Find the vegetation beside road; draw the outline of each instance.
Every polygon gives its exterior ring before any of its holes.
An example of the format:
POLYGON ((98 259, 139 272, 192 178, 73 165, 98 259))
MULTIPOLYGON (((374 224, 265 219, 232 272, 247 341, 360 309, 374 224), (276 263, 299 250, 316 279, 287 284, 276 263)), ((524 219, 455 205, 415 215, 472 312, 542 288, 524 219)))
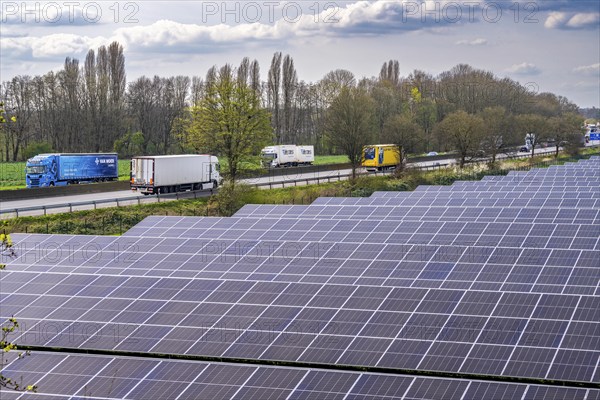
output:
POLYGON ((495 174, 504 174, 511 170, 527 169, 532 165, 539 166, 557 162, 562 163, 588 157, 598 153, 598 149, 584 149, 579 156, 560 155, 557 161, 552 155, 523 160, 508 160, 497 163, 495 169, 491 170, 482 164, 465 168, 446 168, 428 172, 413 170, 408 170, 396 176, 362 176, 352 182, 345 181, 278 189, 264 190, 238 185, 233 193, 223 190, 216 197, 191 200, 172 201, 116 208, 110 208, 34 217, 22 217, 5 220, 0 223, 3 230, 12 233, 22 232, 37 233, 115 235, 122 234, 146 217, 153 215, 180 216, 229 216, 246 204, 310 204, 318 197, 327 196, 334 197, 341 196, 364 197, 369 196, 376 191, 410 191, 421 185, 449 185, 458 180, 477 180, 486 175, 495 174))

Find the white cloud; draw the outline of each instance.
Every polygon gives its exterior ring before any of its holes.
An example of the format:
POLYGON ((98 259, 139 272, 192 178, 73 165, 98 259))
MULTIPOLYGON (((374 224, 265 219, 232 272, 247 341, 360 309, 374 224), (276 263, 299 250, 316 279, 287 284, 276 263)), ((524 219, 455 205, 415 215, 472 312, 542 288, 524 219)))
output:
POLYGON ((573 69, 573 72, 588 75, 596 75, 600 73, 600 63, 595 64, 583 66, 580 66, 573 69))
POLYGON ((71 34, 59 33, 61 34, 53 34, 40 37, 10 37, 0 39, 0 45, 5 55, 22 56, 29 56, 35 58, 49 58, 59 56, 70 56, 85 52, 91 48, 95 48, 101 45, 110 43, 107 39, 100 37, 93 38, 71 34))
POLYGON ((478 46, 485 45, 488 43, 487 39, 481 38, 476 38, 478 39, 468 40, 461 40, 456 42, 455 44, 457 45, 461 45, 478 46))
POLYGON ((559 28, 565 24, 568 19, 566 13, 562 12, 550 12, 544 24, 545 27, 549 29, 554 29, 559 28))
POLYGON ((598 27, 600 20, 600 13, 578 13, 570 18, 566 25, 567 27, 577 29, 581 28, 594 27, 592 26, 598 27))
POLYGON ((580 29, 597 28, 600 22, 600 13, 584 13, 568 14, 564 12, 550 12, 544 24, 545 27, 549 29, 580 29))
POLYGON ((107 35, 94 37, 60 34, 33 37, 29 36, 18 38, 0 38, 0 44, 3 48, 19 54, 29 52, 32 58, 73 55, 102 44, 107 44, 116 39, 126 48, 133 48, 137 47, 158 52, 215 52, 222 51, 224 45, 234 45, 247 43, 253 41, 283 41, 306 37, 345 37, 349 35, 374 36, 450 26, 446 21, 436 21, 432 18, 424 23, 418 13, 410 14, 406 13, 406 0, 391 0, 389 1, 359 1, 341 6, 333 12, 329 10, 322 10, 317 16, 312 13, 303 14, 296 19, 296 15, 283 17, 271 24, 258 22, 233 25, 222 24, 206 25, 191 23, 182 23, 167 19, 158 20, 150 24, 122 27, 107 35))
POLYGON ((539 68, 535 65, 530 63, 522 62, 524 63, 516 64, 512 65, 511 67, 506 70, 506 72, 522 75, 535 75, 540 73, 541 72, 539 68))

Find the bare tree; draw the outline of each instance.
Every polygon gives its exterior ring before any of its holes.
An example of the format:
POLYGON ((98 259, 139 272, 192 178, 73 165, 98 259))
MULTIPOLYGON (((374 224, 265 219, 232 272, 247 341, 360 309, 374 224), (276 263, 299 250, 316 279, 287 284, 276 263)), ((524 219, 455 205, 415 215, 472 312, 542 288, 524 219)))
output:
POLYGON ((549 139, 548 124, 547 119, 540 115, 532 114, 525 114, 516 116, 516 125, 518 129, 524 136, 527 135, 531 146, 531 157, 534 157, 535 153, 535 148, 545 141, 549 139))
POLYGON ((250 86, 260 98, 261 87, 260 74, 260 68, 259 64, 257 60, 254 60, 250 65, 249 70, 249 74, 250 86))
POLYGON ((115 41, 110 44, 108 48, 109 95, 108 108, 106 117, 108 123, 108 130, 106 133, 105 149, 107 144, 111 146, 115 139, 125 133, 126 129, 123 122, 125 118, 125 101, 126 83, 125 60, 123 52, 123 46, 115 41))
POLYGON ((217 66, 213 66, 207 71, 206 75, 205 84, 205 90, 209 88, 216 82, 217 78, 217 66))
POLYGON ((371 95, 375 103, 375 114, 377 122, 377 141, 381 143, 384 133, 384 125, 389 118, 400 113, 402 104, 400 97, 400 93, 395 85, 394 87, 389 80, 385 80, 376 83, 371 89, 371 95))
POLYGON ((484 125, 483 132, 483 138, 481 144, 481 149, 487 156, 491 157, 491 165, 495 164, 497 156, 503 149, 513 143, 513 117, 507 113, 504 107, 497 106, 485 108, 480 114, 483 120, 484 125))
POLYGON ((550 132, 552 132, 555 146, 555 157, 558 157, 560 148, 562 146, 575 148, 581 145, 584 140, 584 129, 582 128, 584 121, 584 117, 576 113, 568 112, 559 116, 553 117, 548 120, 550 132))
POLYGON ((191 82, 191 96, 190 101, 192 106, 198 104, 204 96, 205 92, 205 84, 204 80, 200 77, 194 75, 191 82))
POLYGON ((148 144, 158 136, 156 133, 157 124, 156 123, 156 110, 159 100, 160 84, 160 80, 157 76, 153 81, 147 77, 142 76, 129 85, 129 108, 135 121, 138 130, 142 132, 143 139, 142 150, 144 154, 148 154, 148 144))
POLYGON ((237 75, 238 83, 242 85, 247 85, 248 83, 249 75, 250 61, 248 57, 244 57, 241 62, 240 65, 237 70, 237 75))
POLYGON ((352 178, 356 179, 356 170, 360 166, 362 158, 363 147, 371 143, 375 133, 374 112, 374 105, 372 99, 364 89, 354 88, 343 88, 338 97, 334 99, 327 113, 326 130, 328 138, 335 147, 335 148, 348 156, 352 167, 352 178))
POLYGON ((437 133, 450 143, 453 148, 457 150, 460 169, 463 168, 467 160, 476 156, 479 149, 483 136, 483 121, 480 117, 466 113, 465 111, 459 111, 450 114, 436 126, 437 133))
POLYGON ((277 143, 282 143, 280 119, 280 95, 281 73, 282 52, 276 52, 273 57, 268 75, 268 106, 273 110, 272 115, 272 125, 274 129, 277 143))
POLYGON ((407 152, 415 152, 421 149, 422 147, 423 130, 413 119, 410 115, 405 113, 406 114, 398 114, 388 119, 384 126, 384 142, 394 144, 403 147, 401 148, 407 152))
POLYGON ((282 86, 283 108, 282 134, 284 142, 289 143, 296 142, 295 127, 295 107, 292 106, 295 99, 295 94, 297 86, 297 74, 294 65, 293 59, 288 55, 286 55, 283 60, 282 73, 282 86))
POLYGON ((393 85, 396 86, 400 83, 400 77, 399 60, 391 60, 384 63, 380 71, 379 77, 380 81, 387 81, 393 85))
POLYGON ((188 77, 182 76, 167 78, 160 78, 161 83, 154 88, 160 87, 160 91, 156 93, 157 101, 155 108, 157 126, 160 131, 158 133, 161 139, 160 147, 163 154, 168 154, 173 141, 176 137, 173 133, 174 124, 177 118, 181 117, 186 107, 186 98, 190 85, 190 81, 188 77))
POLYGON ((33 137, 32 120, 35 115, 35 111, 33 101, 33 83, 30 76, 18 76, 3 85, 3 94, 2 96, 5 100, 4 108, 8 119, 15 117, 15 121, 9 124, 3 126, 5 133, 5 160, 17 161, 21 148, 33 137))

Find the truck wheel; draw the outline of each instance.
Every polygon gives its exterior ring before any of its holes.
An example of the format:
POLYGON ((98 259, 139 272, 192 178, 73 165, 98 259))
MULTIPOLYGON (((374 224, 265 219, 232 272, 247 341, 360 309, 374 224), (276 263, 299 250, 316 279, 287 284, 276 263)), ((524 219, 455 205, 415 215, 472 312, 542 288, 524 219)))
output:
POLYGON ((55 187, 54 182, 50 182, 49 185, 49 187, 54 187, 54 185, 55 187))

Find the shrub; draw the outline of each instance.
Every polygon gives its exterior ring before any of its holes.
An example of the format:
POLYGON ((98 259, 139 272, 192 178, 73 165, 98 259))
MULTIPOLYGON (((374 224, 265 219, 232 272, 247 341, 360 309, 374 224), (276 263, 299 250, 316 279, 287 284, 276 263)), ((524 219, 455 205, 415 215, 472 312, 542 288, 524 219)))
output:
POLYGON ((31 142, 23 151, 23 156, 25 160, 33 157, 39 154, 48 153, 52 153, 53 151, 52 147, 49 143, 45 142, 31 142))

